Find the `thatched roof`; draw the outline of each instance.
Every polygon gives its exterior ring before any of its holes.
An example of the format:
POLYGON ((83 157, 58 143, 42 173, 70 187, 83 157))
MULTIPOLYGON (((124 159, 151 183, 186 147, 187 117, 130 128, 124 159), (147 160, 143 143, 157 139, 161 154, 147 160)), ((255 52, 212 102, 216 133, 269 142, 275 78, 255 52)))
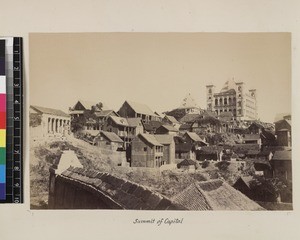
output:
POLYGON ((240 192, 221 180, 217 179, 218 180, 213 180, 201 182, 196 182, 192 184, 187 188, 180 193, 176 195, 171 199, 190 210, 248 210, 263 210, 263 208, 240 192))

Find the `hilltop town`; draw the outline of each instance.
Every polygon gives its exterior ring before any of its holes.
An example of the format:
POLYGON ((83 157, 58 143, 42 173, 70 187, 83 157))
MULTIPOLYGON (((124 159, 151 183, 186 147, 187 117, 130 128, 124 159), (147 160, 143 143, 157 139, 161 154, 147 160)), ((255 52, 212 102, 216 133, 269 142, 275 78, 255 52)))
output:
MULTIPOLYGON (((101 183, 105 182, 105 188, 97 188, 103 195, 108 196, 118 203, 112 207, 103 200, 102 208, 114 208, 119 204, 123 208, 143 209, 142 202, 132 207, 120 200, 129 198, 128 203, 139 196, 138 190, 124 190, 126 197, 118 199, 118 193, 128 181, 138 189, 150 190, 160 195, 160 204, 147 203, 148 209, 156 209, 166 197, 170 204, 165 209, 208 210, 266 210, 292 209, 291 127, 291 115, 283 115, 274 122, 260 122, 257 110, 257 94, 255 89, 248 90, 243 82, 228 80, 220 91, 216 91, 216 87, 212 85, 206 86, 206 107, 199 107, 191 95, 187 94, 178 108, 161 113, 142 103, 125 100, 118 110, 109 108, 101 102, 90 102, 79 100, 65 112, 61 110, 39 106, 30 105, 31 172, 31 184, 32 206, 38 208, 47 208, 49 199, 53 207, 58 206, 57 193, 50 181, 50 195, 48 196, 49 179, 54 176, 58 176, 87 185, 95 184, 98 172, 110 175, 112 180, 98 179, 101 183), (114 187, 113 181, 121 182, 114 187), (63 164, 68 165, 60 171, 63 164), (222 204, 219 199, 226 199, 222 204)), ((143 200, 143 194, 138 200, 145 203, 150 199, 143 200)), ((87 204, 86 208, 95 206, 87 204)), ((83 207, 79 203, 78 208, 83 207)))

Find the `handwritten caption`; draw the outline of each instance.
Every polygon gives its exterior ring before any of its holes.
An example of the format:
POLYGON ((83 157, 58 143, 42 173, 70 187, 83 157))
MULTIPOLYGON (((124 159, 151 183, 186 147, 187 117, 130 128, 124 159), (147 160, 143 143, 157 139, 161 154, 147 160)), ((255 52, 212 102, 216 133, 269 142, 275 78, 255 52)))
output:
POLYGON ((157 218, 152 218, 150 219, 135 219, 133 220, 133 224, 151 224, 159 226, 164 225, 169 225, 169 226, 177 224, 183 224, 184 218, 163 218, 155 219, 157 218))

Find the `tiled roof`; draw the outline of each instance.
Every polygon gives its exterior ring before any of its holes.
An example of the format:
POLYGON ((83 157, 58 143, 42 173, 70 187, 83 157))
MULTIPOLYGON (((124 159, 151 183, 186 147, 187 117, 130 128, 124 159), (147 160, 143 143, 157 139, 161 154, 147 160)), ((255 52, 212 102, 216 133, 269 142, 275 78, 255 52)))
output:
POLYGON ((217 179, 218 180, 213 180, 201 182, 197 182, 192 184, 187 188, 180 193, 176 195, 171 199, 190 210, 263 210, 263 208, 240 192, 221 180, 217 179))
POLYGON ((130 106, 136 113, 144 114, 146 115, 157 116, 148 106, 144 104, 131 101, 126 101, 130 106))
POLYGON ((172 143, 173 141, 173 137, 172 135, 162 134, 158 134, 154 135, 157 141, 162 144, 165 145, 163 144, 167 145, 172 143))
POLYGON ((99 133, 106 137, 109 141, 114 142, 123 143, 123 141, 118 135, 113 132, 102 131, 99 133))
POLYGON ((163 146, 162 144, 158 142, 154 135, 150 134, 139 134, 138 136, 143 138, 144 139, 153 146, 163 146))
POLYGON ((127 180, 122 179, 114 176, 110 174, 91 170, 87 170, 82 168, 76 168, 70 167, 61 174, 57 176, 60 180, 67 181, 67 182, 92 193, 100 196, 104 196, 114 202, 116 206, 121 209, 142 210, 188 210, 179 204, 175 203, 171 200, 166 197, 147 188, 127 180))
POLYGON ((70 115, 60 110, 56 109, 49 108, 37 106, 31 106, 31 108, 38 112, 52 115, 57 116, 66 117, 70 117, 70 115))
POLYGON ((284 160, 291 161, 291 159, 292 151, 290 150, 285 150, 281 151, 275 151, 274 155, 272 159, 273 160, 284 160))

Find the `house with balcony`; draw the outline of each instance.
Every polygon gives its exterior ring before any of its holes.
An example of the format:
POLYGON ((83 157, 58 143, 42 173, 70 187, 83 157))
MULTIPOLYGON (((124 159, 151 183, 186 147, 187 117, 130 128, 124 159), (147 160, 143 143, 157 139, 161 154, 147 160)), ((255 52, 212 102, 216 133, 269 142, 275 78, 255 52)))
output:
POLYGON ((110 116, 104 124, 103 126, 103 130, 109 132, 113 132, 118 136, 124 141, 124 149, 127 149, 130 145, 131 142, 134 137, 140 133, 143 133, 143 126, 141 120, 141 118, 126 118, 114 116, 110 116))

